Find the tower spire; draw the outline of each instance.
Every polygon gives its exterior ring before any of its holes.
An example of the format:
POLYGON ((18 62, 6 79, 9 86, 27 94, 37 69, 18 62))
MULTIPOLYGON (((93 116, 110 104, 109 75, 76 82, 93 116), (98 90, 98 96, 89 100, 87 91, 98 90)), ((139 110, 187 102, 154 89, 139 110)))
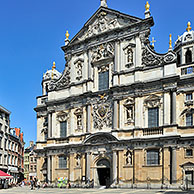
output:
POLYGON ((104 7, 108 7, 107 4, 107 0, 101 0, 101 6, 104 7))

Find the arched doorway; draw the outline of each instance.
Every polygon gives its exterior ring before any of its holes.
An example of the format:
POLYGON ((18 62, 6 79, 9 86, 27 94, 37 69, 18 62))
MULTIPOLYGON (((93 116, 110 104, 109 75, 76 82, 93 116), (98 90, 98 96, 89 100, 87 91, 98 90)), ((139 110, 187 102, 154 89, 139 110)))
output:
POLYGON ((97 164, 97 171, 99 183, 102 187, 103 186, 109 187, 110 185, 110 162, 106 159, 102 159, 98 161, 97 164))

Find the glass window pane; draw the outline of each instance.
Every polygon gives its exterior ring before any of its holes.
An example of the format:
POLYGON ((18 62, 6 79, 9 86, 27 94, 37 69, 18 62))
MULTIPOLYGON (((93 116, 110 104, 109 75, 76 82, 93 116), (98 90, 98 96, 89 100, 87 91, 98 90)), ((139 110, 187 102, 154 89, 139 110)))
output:
POLYGON ((149 108, 148 111, 148 127, 150 128, 154 127, 158 127, 159 125, 159 109, 157 108, 149 108))
POLYGON ((186 126, 192 126, 193 124, 193 114, 186 114, 186 126))
POLYGON ((159 163, 159 151, 157 150, 148 150, 147 153, 147 165, 158 165, 159 163))
POLYGON ((66 137, 67 135, 67 123, 65 120, 64 122, 60 122, 60 137, 66 137))
POLYGON ((109 88, 109 71, 104 71, 106 72, 99 72, 99 90, 104 90, 109 88))

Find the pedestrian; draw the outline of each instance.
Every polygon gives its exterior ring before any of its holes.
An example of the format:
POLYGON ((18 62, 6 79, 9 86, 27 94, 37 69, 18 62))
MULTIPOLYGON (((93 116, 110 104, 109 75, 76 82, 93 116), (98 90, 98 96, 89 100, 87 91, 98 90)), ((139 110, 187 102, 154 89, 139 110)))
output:
POLYGON ((32 179, 30 180, 31 190, 33 190, 34 185, 34 181, 32 179))
POLYGON ((40 180, 38 180, 37 183, 37 189, 40 189, 40 180))

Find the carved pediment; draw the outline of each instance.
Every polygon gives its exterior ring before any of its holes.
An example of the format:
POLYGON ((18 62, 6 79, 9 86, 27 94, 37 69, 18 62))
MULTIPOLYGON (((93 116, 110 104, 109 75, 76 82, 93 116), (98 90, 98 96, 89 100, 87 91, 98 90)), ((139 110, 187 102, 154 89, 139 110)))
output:
POLYGON ((77 35, 73 38, 71 42, 74 42, 74 40, 82 41, 93 36, 106 32, 119 28, 121 28, 137 22, 142 21, 142 19, 128 15, 120 13, 120 12, 107 8, 103 7, 100 7, 92 17, 88 20, 84 26, 77 35))
POLYGON ((182 111, 180 116, 182 116, 186 114, 193 114, 194 113, 194 109, 190 107, 187 108, 182 111))
POLYGON ((147 98, 144 100, 144 105, 148 108, 160 107, 161 105, 161 97, 154 94, 151 95, 147 98))
POLYGON ((69 116, 67 112, 62 111, 58 113, 57 115, 57 119, 60 123, 61 122, 68 120, 69 116))
POLYGON ((175 62, 176 58, 176 54, 172 51, 167 52, 169 53, 163 54, 158 54, 148 46, 147 46, 143 49, 142 56, 142 65, 145 66, 156 66, 163 65, 163 64, 175 62))
POLYGON ((88 137, 84 142, 84 144, 102 144, 112 142, 118 141, 117 138, 110 134, 106 133, 96 133, 98 134, 94 134, 88 137))
POLYGON ((92 63, 94 63, 105 59, 110 58, 114 56, 114 44, 112 43, 106 43, 101 45, 100 45, 93 48, 92 55, 92 63))

